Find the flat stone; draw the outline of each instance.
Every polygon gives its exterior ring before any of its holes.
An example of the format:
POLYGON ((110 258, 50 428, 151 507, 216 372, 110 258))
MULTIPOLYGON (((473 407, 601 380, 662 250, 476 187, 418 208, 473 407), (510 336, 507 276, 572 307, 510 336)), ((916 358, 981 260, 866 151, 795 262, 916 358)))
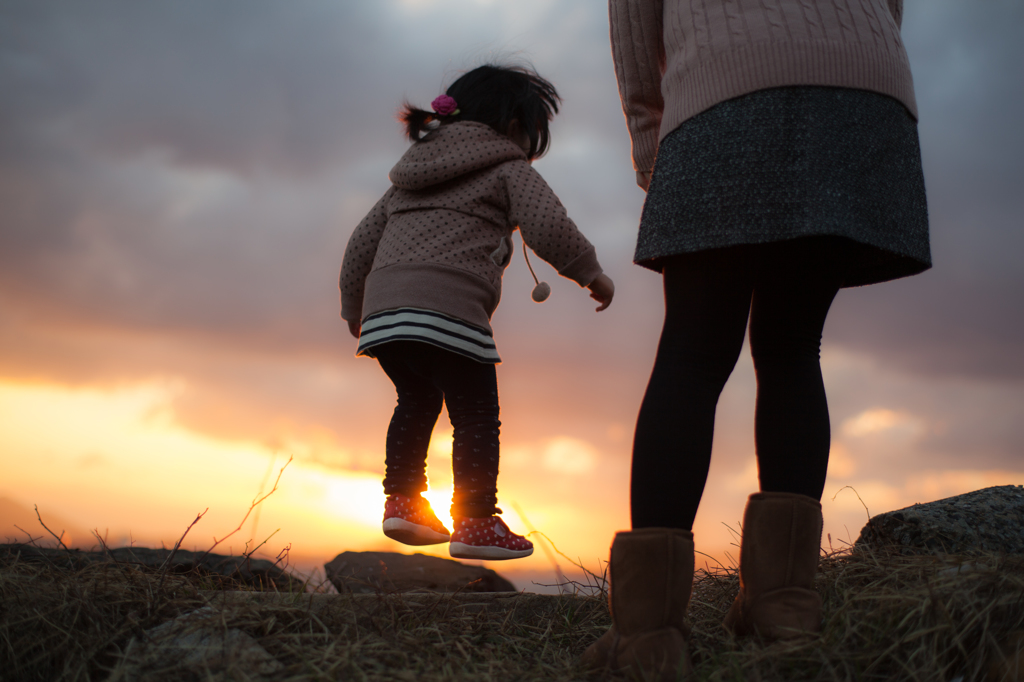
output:
POLYGON ((123 659, 112 677, 130 682, 141 682, 152 679, 176 679, 231 680, 241 676, 249 680, 268 680, 285 667, 274 659, 254 638, 237 628, 225 628, 222 623, 223 613, 209 605, 146 631, 143 637, 130 640, 123 659))
MULTIPOLYGON (((269 560, 182 550, 178 550, 170 560, 168 570, 170 574, 195 572, 206 576, 227 578, 230 584, 241 585, 257 590, 304 591, 304 583, 269 560)), ((63 549, 16 543, 0 545, 0 557, 17 558, 22 561, 45 561, 75 568, 80 568, 89 564, 106 562, 128 564, 154 571, 162 570, 173 551, 168 549, 153 549, 141 547, 125 547, 104 551, 85 551, 77 549, 63 549)))
POLYGON ((418 553, 411 555, 387 552, 344 552, 325 565, 325 575, 340 593, 354 593, 403 592, 421 590, 440 592, 515 592, 515 586, 491 569, 418 553))
POLYGON ((967 555, 990 554, 1024 554, 1024 486, 1007 485, 983 489, 964 494, 877 515, 864 526, 854 547, 894 550, 902 554, 967 555))

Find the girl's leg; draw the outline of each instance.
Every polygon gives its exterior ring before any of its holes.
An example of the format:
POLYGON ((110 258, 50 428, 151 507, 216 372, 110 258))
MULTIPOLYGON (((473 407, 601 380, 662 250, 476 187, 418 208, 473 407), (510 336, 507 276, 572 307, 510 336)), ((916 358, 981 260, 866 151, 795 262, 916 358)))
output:
POLYGON ((663 527, 690 530, 701 498, 709 469, 717 401, 741 351, 751 299, 752 281, 745 247, 733 247, 675 257, 667 261, 664 268, 666 316, 654 366, 638 418, 634 442, 631 484, 632 528, 663 527))
POLYGON ((422 343, 397 341, 374 348, 374 353, 385 372, 395 385, 398 401, 388 431, 386 445, 386 471, 384 486, 386 495, 399 494, 414 497, 427 490, 426 463, 429 440, 443 404, 443 393, 419 367, 421 348, 432 348, 422 343))
POLYGON ((499 405, 495 365, 478 362, 460 355, 439 349, 431 349, 438 355, 434 379, 443 392, 453 428, 453 458, 454 495, 451 511, 452 517, 488 517, 498 512, 496 505, 496 484, 499 467, 499 405))
POLYGON ((478 362, 439 348, 430 347, 422 354, 430 359, 432 381, 443 391, 453 427, 453 455, 454 493, 450 512, 454 522, 448 551, 454 558, 489 560, 520 559, 533 553, 533 545, 529 540, 511 531, 502 519, 494 517, 501 511, 496 507, 497 478, 499 463, 499 408, 495 365, 478 362))
POLYGON ((820 368, 820 342, 826 316, 845 275, 845 255, 850 249, 840 237, 817 237, 797 239, 761 247, 750 317, 750 340, 758 387, 755 421, 755 437, 761 491, 795 493, 819 500, 824 487, 830 446, 830 426, 827 401, 820 368))

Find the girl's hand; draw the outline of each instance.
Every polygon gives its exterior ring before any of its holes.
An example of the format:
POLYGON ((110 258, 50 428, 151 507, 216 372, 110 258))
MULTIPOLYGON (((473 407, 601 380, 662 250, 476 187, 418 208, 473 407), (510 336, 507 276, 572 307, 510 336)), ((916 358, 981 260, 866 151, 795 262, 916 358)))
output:
POLYGON ((360 321, 356 320, 348 320, 348 327, 351 335, 357 339, 359 338, 361 326, 360 321))
POLYGON ((606 275, 602 273, 592 282, 587 287, 591 292, 590 297, 602 304, 595 309, 598 312, 605 310, 611 303, 614 296, 615 287, 613 281, 606 275))

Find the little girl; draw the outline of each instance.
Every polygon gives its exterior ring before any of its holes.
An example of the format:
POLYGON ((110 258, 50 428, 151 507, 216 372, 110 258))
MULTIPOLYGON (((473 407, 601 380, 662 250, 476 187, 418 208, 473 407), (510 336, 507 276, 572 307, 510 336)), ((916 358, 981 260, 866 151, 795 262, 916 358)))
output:
POLYGON ((530 165, 549 145, 549 121, 558 109, 559 97, 552 84, 526 68, 483 66, 463 75, 432 103, 433 113, 405 105, 400 115, 413 145, 388 175, 393 185, 355 229, 347 245, 340 279, 342 315, 359 341, 357 354, 375 357, 396 388, 398 400, 387 435, 386 454, 384 534, 409 546, 450 542, 451 557, 474 559, 514 559, 532 554, 532 542, 512 532, 498 515, 496 492, 499 457, 499 409, 495 364, 500 362, 489 321, 500 299, 502 273, 512 257, 512 233, 518 227, 526 244, 562 275, 589 289, 601 311, 611 303, 615 288, 598 263, 593 245, 580 233, 549 186, 530 165), (454 529, 450 534, 421 495, 427 488, 426 463, 429 438, 444 403, 453 425, 454 529))

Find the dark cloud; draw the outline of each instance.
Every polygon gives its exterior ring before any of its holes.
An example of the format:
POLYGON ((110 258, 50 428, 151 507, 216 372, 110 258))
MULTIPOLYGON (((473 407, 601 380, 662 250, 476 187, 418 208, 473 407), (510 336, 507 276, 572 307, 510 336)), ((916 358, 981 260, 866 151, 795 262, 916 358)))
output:
POLYGON ((333 280, 344 241, 336 224, 336 210, 325 189, 300 187, 237 182, 233 177, 215 174, 185 177, 144 161, 117 167, 72 158, 81 165, 78 173, 51 169, 28 170, 12 183, 0 183, 7 217, 0 241, 0 279, 7 304, 33 311, 41 317, 92 326, 212 335, 232 333, 262 336, 297 332, 308 341, 316 338, 308 325, 326 316, 317 308, 334 309, 333 280), (37 182, 28 192, 10 185, 37 182))
POLYGON ((973 4, 946 2, 908 2, 902 29, 913 68, 920 113, 920 131, 931 222, 934 270, 910 280, 841 293, 829 323, 830 338, 852 350, 872 355, 894 369, 939 376, 959 375, 1019 381, 1024 378, 1024 273, 1019 257, 1024 250, 1024 194, 1020 190, 1024 177, 1024 84, 1020 76, 1024 45, 1018 38, 1024 23, 1024 5, 1008 1, 973 4))
MULTIPOLYGON (((353 343, 337 319, 336 275, 349 231, 387 186, 386 172, 406 146, 391 115, 404 95, 424 105, 462 67, 490 59, 523 61, 500 31, 520 29, 493 21, 492 10, 472 3, 454 13, 408 14, 390 3, 342 3, 308 6, 303 12, 269 3, 209 7, 186 3, 139 6, 100 2, 88 8, 44 3, 6 10, 6 38, 0 45, 0 98, 16 104, 2 110, 7 125, 0 134, 0 302, 0 374, 94 386, 169 376, 186 380, 174 406, 178 420, 192 428, 227 439, 280 440, 325 424, 351 448, 362 446, 372 414, 386 421, 390 387, 371 361, 351 358, 353 343)), ((556 145, 590 156, 561 166, 553 153, 551 173, 569 175, 582 165, 600 165, 609 145, 603 142, 595 160, 587 143, 617 130, 615 152, 626 181, 630 178, 628 147, 614 93, 603 12, 577 11, 590 4, 576 3, 574 27, 546 21, 527 41, 559 46, 539 50, 561 68, 543 71, 558 83, 578 124, 563 125, 556 145), (567 39, 562 44, 544 38, 557 32, 567 39), (593 47, 573 51, 571 38, 593 47)), ((545 319, 514 305, 500 314, 537 325, 540 340, 566 331, 565 316, 587 315, 585 323, 571 327, 574 339, 600 339, 590 301, 577 286, 563 282, 545 319)), ((603 227, 582 178, 566 184, 568 202, 591 234, 603 227)), ((567 373, 548 387, 544 407, 574 398, 575 389, 567 373)), ((629 189, 632 204, 621 214, 628 234, 639 206, 637 190, 629 189)), ((530 335, 526 325, 510 324, 507 339, 530 335)), ((589 351, 598 360, 608 341, 600 340, 589 351)), ((587 385, 607 384, 609 376, 594 375, 587 385)), ((603 249, 605 262, 615 269, 615 254, 603 249)), ((526 277, 521 261, 515 277, 526 277)))
MULTIPOLYGON (((455 29, 465 46, 481 40, 504 41, 485 7, 470 7, 440 17, 399 11, 395 4, 348 2, 310 5, 299 11, 270 2, 208 6, 185 2, 140 6, 103 1, 89 6, 40 3, 7 8, 0 59, 0 96, 9 103, 0 139, 0 217, 0 280, 6 301, 43 317, 82 324, 211 336, 238 334, 247 343, 270 341, 292 347, 324 345, 335 319, 334 281, 348 232, 387 185, 386 171, 406 146, 391 115, 404 94, 419 100, 430 96, 462 66, 503 55, 480 52, 462 64, 453 64, 448 33, 455 29)), ((611 88, 610 68, 590 65, 579 78, 565 77, 567 95, 586 90, 593 98, 599 81, 611 88)), ((577 30, 604 48, 603 13, 583 13, 577 30)), ((557 23, 541 24, 548 33, 558 29, 557 23)), ((619 118, 613 108, 603 125, 619 118)))
POLYGON ((381 90, 367 64, 388 63, 387 13, 366 2, 310 3, 301 8, 269 2, 209 4, 189 2, 140 5, 113 0, 86 5, 45 2, 10 6, 5 10, 2 90, 10 106, 3 146, 9 149, 21 140, 43 137, 95 153, 114 154, 126 159, 149 150, 162 149, 173 163, 251 173, 263 169, 309 174, 332 164, 359 137, 344 134, 346 121, 374 121, 363 109, 381 90))
POLYGON ((3 5, 0 49, 0 289, 6 305, 23 310, 28 319, 107 328, 219 337, 235 335, 235 343, 271 343, 284 347, 323 345, 335 320, 334 282, 347 231, 356 216, 344 205, 366 187, 366 176, 376 176, 376 193, 388 170, 366 162, 371 143, 395 157, 403 146, 391 116, 398 94, 376 82, 366 64, 387 63, 390 53, 384 40, 387 12, 376 5, 353 2, 308 5, 303 12, 271 2, 229 3, 215 7, 193 2, 142 5, 102 1, 89 6, 42 2, 3 5), (362 174, 346 176, 345 167, 361 166, 362 174), (355 134, 361 124, 370 134, 355 134))
POLYGON ((926 470, 965 469, 1019 471, 1021 447, 1024 443, 1021 425, 1024 414, 1024 385, 1018 382, 1000 382, 963 376, 930 377, 924 381, 920 374, 894 371, 869 356, 847 354, 826 349, 823 371, 828 394, 833 440, 842 443, 859 462, 862 474, 872 469, 890 480, 899 480, 926 470), (876 424, 877 430, 851 429, 851 423, 880 410, 895 415, 893 424, 876 424))
MULTIPOLYGON (((461 69, 489 59, 531 59, 565 96, 564 110, 554 123, 552 153, 537 164, 589 238, 620 288, 614 307, 598 316, 584 293, 537 262, 538 274, 555 284, 555 296, 542 307, 529 302, 529 277, 517 253, 494 324, 507 362, 502 387, 518 414, 554 430, 584 435, 611 421, 631 423, 651 364, 661 307, 658 277, 629 264, 643 194, 634 186, 628 140, 612 72, 604 5, 587 0, 558 3, 434 3, 414 9, 394 3, 347 0, 333 3, 201 2, 4 3, 0 14, 0 374, 68 381, 184 376, 191 382, 175 406, 180 418, 199 429, 227 437, 273 437, 275 410, 300 422, 358 432, 370 405, 389 400, 369 361, 351 359, 351 344, 337 320, 336 275, 347 236, 387 186, 386 173, 406 146, 392 115, 403 96, 424 105, 461 69), (368 386, 369 396, 315 380, 333 363, 368 386), (569 416, 558 407, 590 398, 590 415, 569 416)), ((1024 9, 1011 0, 974 5, 948 0, 916 0, 907 4, 904 32, 915 74, 936 267, 921 277, 841 293, 829 323, 825 342, 870 359, 883 373, 914 375, 925 385, 941 376, 1017 382, 1024 377, 1022 214, 1024 88, 1017 72, 1024 61, 1024 9)), ((1021 440, 1016 422, 992 405, 996 452, 1007 453, 1021 440)), ((990 419, 980 412, 948 433, 960 439, 990 419)), ((850 414, 873 405, 867 394, 848 404, 850 414)), ((908 395, 893 403, 932 411, 908 395)))
POLYGON ((582 91, 607 99, 607 92, 594 92, 595 74, 603 91, 612 78, 607 45, 600 44, 603 60, 595 60, 591 50, 572 49, 581 38, 607 42, 604 12, 584 11, 579 1, 560 14, 546 8, 526 24, 538 34, 509 36, 518 29, 514 22, 495 21, 510 9, 471 4, 413 12, 394 2, 342 2, 284 5, 266 0, 209 5, 193 0, 136 5, 118 0, 102 0, 86 5, 42 1, 5 7, 0 85, 6 103, 0 148, 38 153, 38 148, 24 149, 27 140, 50 142, 126 159, 154 149, 166 152, 170 163, 250 174, 260 171, 312 174, 338 164, 347 154, 365 156, 400 141, 393 115, 405 95, 424 105, 463 68, 491 60, 530 61, 517 47, 530 43, 559 67, 547 71, 577 103, 582 91))

